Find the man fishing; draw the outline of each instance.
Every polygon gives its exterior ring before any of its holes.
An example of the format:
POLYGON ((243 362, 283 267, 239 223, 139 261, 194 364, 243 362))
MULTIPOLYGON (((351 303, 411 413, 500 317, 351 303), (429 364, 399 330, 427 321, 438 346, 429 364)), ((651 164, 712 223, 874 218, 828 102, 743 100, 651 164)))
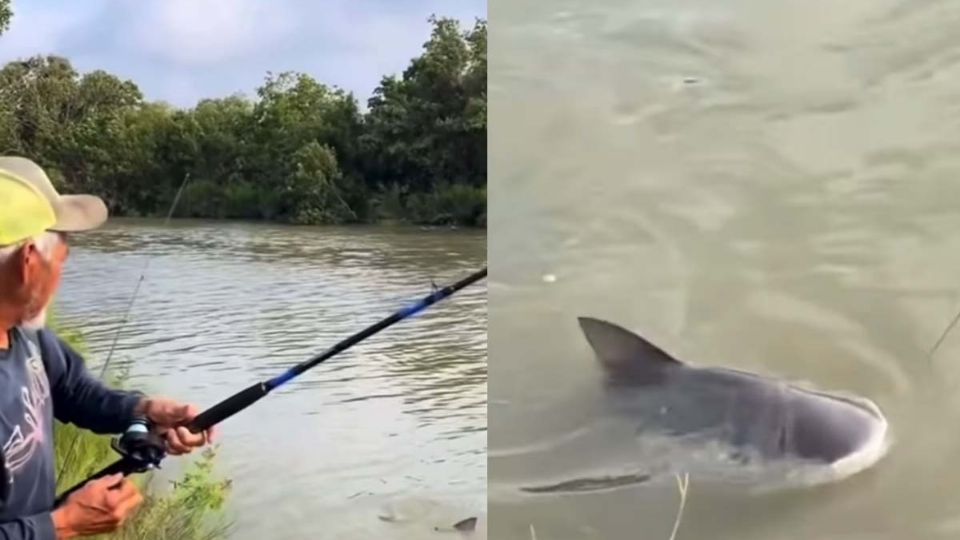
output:
POLYGON ((169 454, 183 454, 213 441, 213 429, 194 434, 183 427, 199 413, 196 407, 176 401, 108 388, 89 373, 80 355, 43 325, 47 306, 59 284, 62 268, 68 254, 67 234, 95 229, 107 220, 107 209, 102 200, 91 195, 59 195, 42 169, 26 158, 0 157, 0 446, 3 464, 0 468, 0 540, 57 540, 115 531, 143 501, 136 486, 120 474, 96 479, 70 495, 62 505, 54 508, 56 484, 53 439, 53 418, 101 434, 123 432, 135 418, 147 418, 165 441, 169 454))

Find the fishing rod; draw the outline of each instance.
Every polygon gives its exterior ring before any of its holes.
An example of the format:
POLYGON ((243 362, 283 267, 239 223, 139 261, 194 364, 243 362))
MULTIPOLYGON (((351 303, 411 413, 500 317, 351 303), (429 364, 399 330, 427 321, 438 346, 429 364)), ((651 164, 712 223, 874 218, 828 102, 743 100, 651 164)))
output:
MULTIPOLYGON (((194 418, 186 427, 191 433, 199 433, 225 420, 252 405, 272 391, 310 369, 394 324, 403 320, 452 295, 471 284, 487 277, 487 266, 455 283, 442 288, 434 287, 434 291, 420 300, 398 310, 389 316, 341 341, 318 355, 292 367, 275 377, 254 384, 214 405, 194 418)), ((113 439, 111 445, 122 457, 61 494, 54 504, 58 507, 73 493, 92 480, 119 473, 126 475, 160 468, 160 463, 166 455, 165 445, 160 436, 150 430, 150 424, 146 418, 137 418, 121 437, 113 439)))

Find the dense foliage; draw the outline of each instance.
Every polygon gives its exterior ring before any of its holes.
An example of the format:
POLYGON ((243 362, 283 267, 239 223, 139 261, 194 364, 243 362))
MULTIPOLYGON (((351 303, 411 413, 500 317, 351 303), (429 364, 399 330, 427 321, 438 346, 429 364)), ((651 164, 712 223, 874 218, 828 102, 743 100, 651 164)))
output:
POLYGON ((12 10, 10 4, 10 0, 0 0, 0 34, 1 34, 8 29, 10 19, 12 16, 12 10))
MULTIPOLYGON (((362 112, 355 96, 300 73, 269 74, 253 99, 237 96, 202 100, 190 110, 146 100, 137 85, 100 70, 79 74, 66 58, 38 56, 9 63, 0 70, 0 153, 26 155, 42 164, 65 191, 99 193, 115 215, 143 216, 166 214, 183 179, 190 178, 175 211, 177 216, 276 220, 289 223, 320 224, 371 222, 387 219, 432 224, 486 225, 486 22, 481 20, 465 32, 454 19, 431 18, 432 32, 421 53, 400 76, 385 76, 362 112)), ((4 0, 0 0, 0 22, 2 26, 4 0)))

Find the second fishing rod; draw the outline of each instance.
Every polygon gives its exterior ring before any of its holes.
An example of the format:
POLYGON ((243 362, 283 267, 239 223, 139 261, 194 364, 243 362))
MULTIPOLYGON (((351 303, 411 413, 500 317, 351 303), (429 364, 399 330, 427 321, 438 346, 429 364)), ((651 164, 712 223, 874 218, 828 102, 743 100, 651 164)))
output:
MULTIPOLYGON (((319 354, 293 367, 273 378, 259 382, 227 398, 199 414, 186 427, 193 433, 199 433, 221 422, 252 405, 272 391, 312 368, 377 333, 423 310, 487 276, 487 268, 484 267, 457 282, 442 288, 437 288, 430 294, 357 333, 343 340, 319 354)), ((112 441, 112 446, 122 457, 64 492, 56 499, 55 506, 59 506, 73 493, 92 480, 119 473, 126 475, 144 472, 158 467, 166 454, 164 440, 150 430, 149 422, 145 419, 137 419, 122 436, 112 441)))

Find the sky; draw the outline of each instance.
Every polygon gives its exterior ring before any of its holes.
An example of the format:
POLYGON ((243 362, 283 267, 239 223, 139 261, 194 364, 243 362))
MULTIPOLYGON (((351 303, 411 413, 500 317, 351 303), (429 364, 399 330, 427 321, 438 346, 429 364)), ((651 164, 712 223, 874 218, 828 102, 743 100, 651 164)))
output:
POLYGON ((14 14, 8 31, 0 36, 0 63, 40 54, 54 54, 66 57, 80 73, 100 69, 136 83, 148 100, 160 100, 188 108, 200 99, 241 93, 252 97, 269 72, 295 71, 307 73, 323 83, 353 92, 362 106, 385 74, 400 74, 412 58, 419 55, 432 30, 427 19, 431 14, 459 19, 465 30, 478 18, 487 19, 486 0, 32 0, 12 0, 14 14))

